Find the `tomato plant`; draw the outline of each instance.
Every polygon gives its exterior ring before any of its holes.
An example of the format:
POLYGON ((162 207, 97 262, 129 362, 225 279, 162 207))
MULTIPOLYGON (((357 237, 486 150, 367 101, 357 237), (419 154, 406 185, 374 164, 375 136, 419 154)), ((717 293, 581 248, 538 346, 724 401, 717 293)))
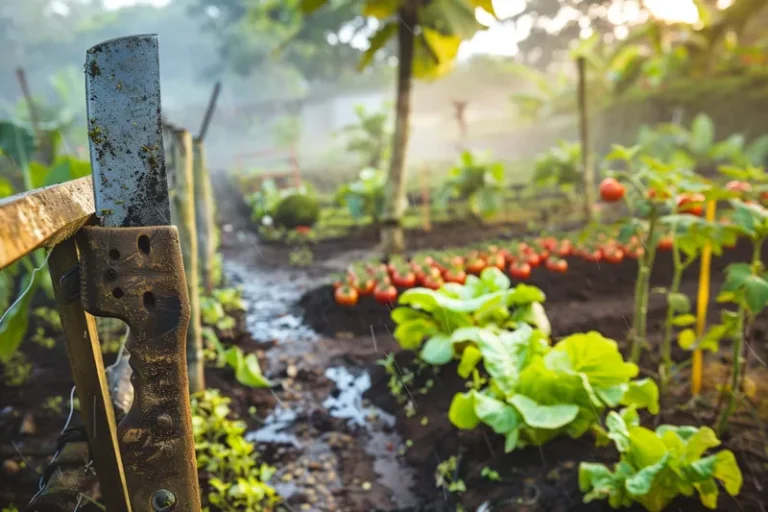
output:
POLYGON ((624 197, 626 190, 624 186, 617 179, 610 177, 606 178, 600 183, 599 188, 600 195, 603 201, 608 202, 615 202, 619 201, 624 197))
POLYGON ((374 291, 374 298, 376 302, 383 305, 387 305, 394 304, 397 299, 398 293, 396 288, 390 284, 384 283, 380 283, 374 291))
POLYGON ((334 296, 336 302, 340 305, 350 307, 356 305, 358 301, 359 295, 356 289, 349 285, 343 285, 335 289, 334 296))
POLYGON ((529 264, 525 262, 519 262, 515 263, 512 263, 509 268, 509 272, 512 277, 518 280, 526 280, 530 277, 531 273, 531 268, 529 264))

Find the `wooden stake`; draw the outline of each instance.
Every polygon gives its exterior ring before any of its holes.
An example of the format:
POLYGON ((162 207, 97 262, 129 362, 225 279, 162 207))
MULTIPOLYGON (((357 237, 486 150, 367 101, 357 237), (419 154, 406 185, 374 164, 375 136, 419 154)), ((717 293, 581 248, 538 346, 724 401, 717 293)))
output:
MULTIPOLYGON (((710 269, 711 265, 712 247, 709 241, 702 250, 698 291, 697 304, 697 337, 700 339, 704 334, 706 326, 706 318, 709 301, 710 269)), ((692 364, 691 387, 692 395, 695 397, 699 395, 701 390, 703 373, 703 353, 698 349, 693 352, 692 364)), ((714 221, 716 210, 716 201, 708 201, 706 209, 706 220, 710 223, 714 221)), ((738 360, 733 363, 738 365, 738 360)), ((733 390, 734 394, 738 390, 733 390)))
POLYGON ((201 320, 199 298, 198 247, 198 242, 196 226, 192 136, 188 130, 174 130, 173 157, 173 187, 171 210, 173 223, 178 227, 190 303, 190 321, 187 333, 187 358, 190 392, 195 393, 205 389, 204 374, 204 363, 201 320))
POLYGON ((198 238, 198 246, 199 264, 205 293, 211 295, 214 285, 212 271, 216 255, 214 205, 211 181, 205 158, 204 145, 200 139, 193 141, 194 189, 196 212, 196 219, 198 238))
POLYGON ((84 311, 79 295, 79 283, 76 279, 65 286, 66 278, 70 270, 78 266, 78 254, 74 239, 70 238, 63 241, 54 248, 48 264, 67 347, 67 351, 85 428, 88 436, 91 455, 94 461, 106 508, 111 512, 131 512, 130 500, 117 438, 115 418, 111 401, 94 317, 84 311))
POLYGON ((595 182, 594 169, 591 152, 591 147, 589 139, 587 99, 586 90, 586 61, 584 57, 577 58, 578 80, 578 106, 580 126, 580 132, 585 200, 584 208, 586 219, 588 222, 594 219, 595 192, 595 182))

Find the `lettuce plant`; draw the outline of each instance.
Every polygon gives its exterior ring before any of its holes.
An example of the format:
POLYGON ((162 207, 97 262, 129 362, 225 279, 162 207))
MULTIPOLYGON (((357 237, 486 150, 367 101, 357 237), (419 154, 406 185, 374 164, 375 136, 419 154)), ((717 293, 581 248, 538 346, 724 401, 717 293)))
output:
MULTIPOLYGON (((546 299, 543 292, 535 287, 523 284, 511 288, 509 277, 496 268, 486 268, 479 277, 472 275, 468 276, 464 285, 449 283, 437 291, 424 288, 409 289, 400 296, 398 307, 392 311, 391 317, 397 325, 393 335, 404 349, 417 351, 425 362, 435 365, 447 364, 455 358, 460 357, 477 362, 479 353, 471 342, 486 332, 494 335, 507 328, 513 328, 523 324, 531 324, 546 335, 550 333, 550 325, 541 303, 546 299)), ((463 367, 474 366, 464 362, 463 367)))
POLYGON ((580 463, 579 480, 581 491, 586 493, 583 501, 588 502, 599 499, 608 499, 611 508, 620 508, 637 502, 651 512, 662 511, 677 495, 692 496, 697 493, 702 504, 707 508, 716 509, 720 482, 729 495, 735 496, 741 491, 742 475, 733 453, 729 450, 723 450, 708 456, 702 456, 710 449, 719 446, 720 442, 713 430, 707 427, 661 425, 655 431, 639 426, 639 418, 634 408, 628 408, 619 413, 611 412, 607 418, 608 436, 615 444, 622 456, 612 472, 606 465, 595 463, 580 463))
POLYGON ((542 333, 523 323, 515 330, 496 334, 486 331, 473 340, 481 355, 484 367, 490 377, 487 388, 455 394, 449 413, 450 421, 460 429, 472 429, 483 423, 506 438, 505 451, 509 452, 529 444, 538 446, 562 435, 580 437, 600 421, 600 415, 608 408, 624 405, 644 407, 654 414, 658 413, 658 388, 652 379, 632 380, 639 372, 637 365, 623 361, 616 342, 594 332, 568 336, 553 347, 542 333))

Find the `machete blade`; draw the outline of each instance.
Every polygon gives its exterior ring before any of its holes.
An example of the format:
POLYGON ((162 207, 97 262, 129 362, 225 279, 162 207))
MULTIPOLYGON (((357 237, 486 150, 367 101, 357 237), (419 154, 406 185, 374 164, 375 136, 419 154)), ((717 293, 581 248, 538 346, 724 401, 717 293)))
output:
POLYGON ((108 40, 87 50, 85 69, 89 143, 93 177, 96 216, 100 218, 102 227, 132 227, 170 225, 170 210, 162 134, 158 40, 156 35, 138 35, 108 40))

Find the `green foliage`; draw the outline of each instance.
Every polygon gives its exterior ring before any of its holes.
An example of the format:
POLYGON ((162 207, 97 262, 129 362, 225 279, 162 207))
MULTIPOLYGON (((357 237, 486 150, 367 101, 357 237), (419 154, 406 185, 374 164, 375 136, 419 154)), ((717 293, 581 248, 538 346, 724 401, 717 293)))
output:
POLYGON ((658 388, 651 379, 631 380, 638 375, 639 369, 635 364, 624 361, 615 341, 605 338, 596 332, 568 336, 552 347, 542 335, 524 323, 515 331, 496 334, 486 332, 478 341, 478 347, 483 356, 484 366, 491 378, 487 388, 454 395, 449 414, 450 421, 460 429, 474 429, 481 421, 506 438, 505 447, 506 453, 530 444, 539 446, 559 436, 579 437, 595 426, 604 410, 621 404, 647 408, 652 413, 658 413, 658 388))
POLYGON ((33 368, 23 353, 17 351, 11 354, 7 361, 3 361, 3 375, 2 380, 5 385, 9 387, 19 387, 25 385, 32 373, 33 368))
POLYGON ((617 413, 611 411, 606 422, 608 429, 607 435, 615 444, 620 453, 621 459, 614 467, 613 471, 604 465, 595 463, 581 463, 579 471, 579 482, 586 503, 600 499, 608 499, 610 506, 615 509, 638 503, 651 512, 661 512, 677 495, 692 496, 697 493, 702 504, 707 508, 716 509, 719 491, 718 481, 730 496, 737 496, 741 489, 743 478, 733 453, 729 450, 723 450, 708 456, 704 456, 709 450, 720 445, 720 441, 709 427, 661 425, 654 431, 640 426, 637 412, 632 407, 617 413))
POLYGON ((257 512, 268 512, 280 499, 275 490, 267 483, 273 476, 275 469, 264 463, 258 464, 258 454, 254 450, 253 444, 246 441, 243 437, 246 427, 245 423, 236 419, 229 419, 232 414, 229 406, 230 400, 221 396, 218 390, 210 389, 191 396, 192 421, 198 469, 207 473, 210 488, 205 496, 208 505, 224 512, 233 512, 239 510, 251 510, 257 512))
POLYGON ((239 288, 223 288, 213 290, 212 296, 200 296, 200 305, 202 321, 204 325, 214 326, 221 331, 225 331, 234 328, 236 324, 236 319, 230 314, 245 311, 246 308, 241 296, 242 290, 239 288))
POLYGON ((504 187, 504 165, 499 162, 481 162, 471 153, 466 151, 461 154, 459 165, 450 170, 447 178, 437 198, 438 206, 445 208, 451 199, 463 200, 469 213, 477 217, 488 217, 498 212, 502 206, 504 187))
POLYGON ((262 222, 265 218, 269 218, 268 222, 272 222, 271 216, 273 216, 276 208, 282 200, 290 196, 298 194, 306 194, 310 196, 311 192, 307 186, 303 184, 298 188, 287 188, 279 189, 273 179, 267 179, 262 182, 259 191, 251 195, 248 199, 249 204, 252 209, 251 219, 257 222, 262 222))
POLYGON ((451 493, 461 494, 467 490, 466 485, 463 480, 457 476, 459 463, 457 456, 452 456, 444 461, 439 463, 435 472, 435 478, 436 486, 445 490, 451 493))
POLYGON ((35 150, 35 141, 33 135, 28 130, 9 121, 0 121, 0 156, 4 156, 8 158, 19 168, 23 168, 29 163, 35 150))
POLYGON ((396 325, 394 336, 403 349, 419 351, 420 358, 429 364, 438 365, 447 364, 457 357, 461 359, 459 370, 462 377, 467 378, 480 360, 472 350, 467 350, 467 346, 481 342, 485 334, 493 337, 503 328, 515 327, 529 323, 548 335, 551 327, 541 304, 545 298, 543 292, 537 288, 523 284, 510 289, 510 279, 497 268, 485 268, 480 277, 469 275, 464 285, 449 283, 436 291, 424 288, 413 288, 400 295, 397 308, 392 311, 391 316, 396 325))
POLYGON ((301 141, 301 117, 294 115, 292 116, 282 116, 273 124, 273 135, 275 139, 277 147, 284 148, 294 148, 301 141))
POLYGON ((302 226, 311 227, 317 222, 320 214, 320 209, 318 201, 313 197, 305 194, 297 193, 284 198, 276 205, 273 217, 276 226, 292 229, 302 226))
POLYGON ((387 181, 386 172, 372 168, 366 168, 360 172, 358 180, 351 183, 342 184, 336 193, 336 202, 340 205, 346 207, 353 218, 359 220, 369 216, 374 223, 378 223, 384 213, 385 193, 385 188, 387 181))
POLYGON ((582 179, 581 166, 581 147, 579 143, 575 142, 560 141, 557 145, 536 159, 534 170, 533 181, 537 186, 558 186, 566 188, 571 188, 580 183, 582 179))
POLYGON ((392 134, 389 126, 390 122, 389 110, 385 108, 375 112, 367 112, 364 106, 359 105, 354 108, 357 119, 356 123, 345 126, 341 133, 346 137, 346 151, 359 155, 366 167, 378 169, 389 156, 392 134))
POLYGON ((28 328, 29 322, 29 306, 35 294, 38 285, 42 275, 38 272, 30 280, 31 273, 23 276, 22 283, 22 290, 29 288, 15 304, 9 309, 5 311, 1 317, 0 328, 0 361, 7 364, 23 340, 28 328))

